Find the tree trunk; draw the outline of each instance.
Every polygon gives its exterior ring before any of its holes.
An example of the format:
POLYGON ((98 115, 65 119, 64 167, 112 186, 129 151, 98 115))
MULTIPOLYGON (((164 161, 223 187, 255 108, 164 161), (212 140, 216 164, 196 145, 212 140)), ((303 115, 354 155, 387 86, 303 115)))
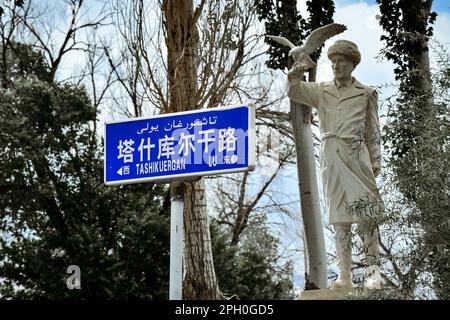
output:
POLYGON ((216 278, 213 261, 209 224, 206 203, 205 183, 203 179, 195 182, 189 182, 185 183, 184 227, 185 231, 185 269, 186 273, 183 286, 184 290, 183 295, 184 299, 198 299, 202 300, 209 299, 221 299, 221 295, 216 278))
MULTIPOLYGON (((434 103, 432 97, 431 91, 432 87, 431 82, 430 66, 428 42, 424 36, 421 41, 421 45, 422 49, 419 54, 415 58, 419 66, 420 74, 419 86, 423 93, 429 94, 428 99, 428 106, 430 109, 433 103, 434 103)), ((426 20, 431 12, 432 0, 427 0, 424 7, 421 11, 422 19, 426 20)))
MULTIPOLYGON (((291 101, 290 109, 295 141, 297 160, 297 167, 301 206, 301 212, 304 230, 305 255, 307 254, 305 269, 305 290, 323 289, 327 289, 327 268, 323 226, 321 214, 317 183, 315 159, 312 137, 311 124, 311 108, 307 106, 291 101)), ((315 81, 315 70, 311 70, 309 81, 315 81)))
POLYGON ((167 64, 168 70, 168 85, 170 97, 170 110, 164 110, 167 112, 176 112, 197 109, 197 73, 198 35, 196 24, 193 20, 193 0, 165 0, 163 3, 164 21, 164 25, 166 32, 166 42, 168 53, 168 60, 167 64))
MULTIPOLYGON (((168 53, 168 82, 170 98, 169 109, 164 112, 176 112, 197 109, 197 69, 198 35, 196 24, 194 20, 193 0, 164 0, 162 7, 164 14, 164 22, 166 42, 168 53)), ((214 270, 210 234, 206 204, 206 197, 203 179, 196 182, 185 183, 184 190, 184 219, 185 241, 185 276, 183 286, 183 299, 220 299, 221 295, 214 270)))

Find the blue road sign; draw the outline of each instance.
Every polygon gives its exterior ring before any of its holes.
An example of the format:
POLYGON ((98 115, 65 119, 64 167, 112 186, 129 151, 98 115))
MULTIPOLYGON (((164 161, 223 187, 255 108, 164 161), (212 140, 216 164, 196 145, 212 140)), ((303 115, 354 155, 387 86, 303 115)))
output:
POLYGON ((121 121, 113 121, 105 123, 105 151, 104 168, 105 184, 112 185, 135 183, 150 181, 161 181, 180 180, 192 177, 253 170, 255 165, 255 111, 253 106, 231 106, 160 115, 154 117, 129 119, 121 121))

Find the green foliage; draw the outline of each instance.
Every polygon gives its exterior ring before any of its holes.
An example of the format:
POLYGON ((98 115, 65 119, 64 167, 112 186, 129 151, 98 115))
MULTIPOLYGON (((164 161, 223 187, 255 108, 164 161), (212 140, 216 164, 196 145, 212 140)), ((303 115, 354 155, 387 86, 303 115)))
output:
MULTIPOLYGON (((282 1, 264 0, 255 0, 255 5, 260 21, 264 19, 266 34, 268 35, 281 36, 286 38, 296 45, 300 45, 305 38, 306 22, 298 12, 296 5, 297 1, 295 0, 282 1)), ((288 53, 290 49, 266 37, 266 43, 270 46, 268 51, 269 57, 268 61, 266 63, 269 68, 284 70, 288 64, 288 53)))
MULTIPOLYGON (((390 188, 386 193, 385 197, 390 214, 390 222, 397 233, 406 238, 409 243, 408 253, 401 252, 398 263, 405 271, 400 280, 402 287, 413 289, 417 287, 431 289, 437 297, 447 300, 450 296, 448 285, 450 281, 450 273, 448 267, 450 260, 450 178, 449 174, 450 158, 450 78, 448 71, 450 64, 450 56, 442 51, 438 63, 440 69, 432 71, 432 96, 433 104, 429 108, 428 115, 414 125, 418 128, 411 128, 417 135, 415 140, 389 141, 388 143, 406 145, 408 151, 400 158, 389 154, 386 160, 390 173, 385 184, 389 184, 390 188)), ((408 102, 410 115, 417 115, 423 113, 424 108, 423 104, 430 99, 413 99, 400 92, 400 98, 408 102)), ((404 126, 403 117, 391 119, 384 130, 388 133, 403 130, 404 126)), ((394 110, 398 105, 395 101, 388 106, 394 110)), ((431 295, 424 295, 426 299, 431 295)))
POLYGON ((389 223, 397 228, 395 237, 402 237, 408 245, 407 250, 400 250, 401 254, 396 258, 399 269, 397 273, 401 287, 412 292, 417 288, 421 288, 420 295, 425 298, 434 297, 448 299, 450 295, 448 288, 450 277, 448 266, 450 259, 450 224, 449 178, 448 169, 450 164, 449 143, 450 136, 449 55, 441 48, 438 53, 437 70, 430 70, 426 58, 429 48, 428 44, 432 34, 432 25, 436 18, 436 13, 427 11, 431 6, 431 1, 390 1, 378 0, 382 15, 380 22, 387 35, 381 36, 387 45, 383 52, 384 56, 396 64, 395 75, 399 83, 399 94, 393 99, 388 101, 388 123, 384 130, 384 140, 387 153, 386 162, 389 172, 386 183, 389 187, 385 195, 391 221, 389 223))
MULTIPOLYGON (((417 68, 417 56, 423 51, 429 50, 423 40, 427 41, 432 35, 433 29, 431 25, 435 20, 437 15, 435 12, 431 12, 427 15, 422 14, 422 11, 426 10, 427 1, 419 0, 394 0, 377 0, 381 14, 380 23, 388 35, 381 35, 381 40, 386 42, 386 48, 385 57, 393 62, 398 66, 394 69, 397 80, 406 81, 405 73, 413 69, 417 68)), ((413 82, 405 82, 406 86, 414 84, 413 82)))
POLYGON ((16 79, 35 77, 43 81, 50 81, 50 70, 44 58, 40 53, 30 49, 30 45, 13 42, 10 43, 11 49, 7 51, 7 65, 10 66, 4 70, 7 72, 7 77, 13 81, 16 79))
POLYGON ((279 244, 278 240, 270 234, 265 223, 259 222, 250 223, 244 232, 238 245, 236 246, 230 244, 231 238, 228 232, 214 221, 211 225, 211 232, 215 271, 222 291, 226 297, 230 297, 236 294, 239 299, 292 299, 292 264, 288 262, 283 264, 279 258, 277 249, 279 244))
POLYGON ((390 131, 386 133, 386 139, 394 142, 390 147, 390 152, 395 156, 400 158, 408 152, 409 144, 403 141, 416 141, 422 130, 423 118, 426 112, 413 113, 410 108, 411 100, 415 100, 421 105, 425 99, 429 97, 430 93, 426 85, 428 72, 421 64, 421 53, 428 51, 428 41, 432 35, 433 29, 431 25, 435 22, 437 13, 433 12, 426 14, 428 1, 416 0, 412 1, 398 0, 394 1, 388 0, 377 0, 380 6, 381 17, 379 22, 387 34, 381 36, 381 40, 387 45, 383 51, 384 56, 397 65, 394 71, 395 77, 399 84, 402 95, 397 98, 397 107, 390 112, 387 116, 395 118, 404 125, 398 126, 396 131, 390 131))
MULTIPOLYGON (((303 41, 310 32, 315 29, 333 22, 332 17, 334 13, 334 2, 331 0, 325 0, 307 1, 307 6, 310 16, 307 22, 300 14, 297 9, 297 0, 282 1, 264 0, 255 0, 255 5, 260 21, 264 20, 266 33, 268 35, 281 36, 286 38, 296 45, 301 45, 303 41)), ((290 49, 266 37, 266 43, 270 46, 268 52, 269 58, 266 63, 269 68, 284 70, 288 65, 288 53, 290 49)), ((320 48, 311 58, 316 61, 320 55, 320 48)))
POLYGON ((449 55, 442 48, 438 50, 438 70, 430 70, 428 60, 429 42, 432 35, 432 25, 436 18, 436 13, 430 10, 432 1, 379 0, 381 15, 380 23, 387 34, 381 38, 386 44, 384 56, 396 64, 395 73, 396 79, 399 83, 399 94, 388 102, 388 123, 384 130, 384 137, 387 154, 386 161, 389 172, 386 183, 390 185, 386 197, 391 225, 398 228, 390 236, 403 238, 408 245, 406 250, 399 250, 399 255, 395 257, 397 265, 397 275, 400 286, 407 291, 414 292, 421 298, 436 297, 447 300, 450 296, 448 285, 450 278, 448 267, 450 260, 450 233, 449 168, 450 164, 449 141, 450 136, 449 55))
POLYGON ((78 298, 83 299, 167 299, 169 254, 168 218, 159 215, 164 187, 147 184, 120 187, 107 187, 103 185, 103 165, 101 147, 97 141, 95 130, 96 112, 90 101, 84 88, 68 84, 51 83, 47 81, 47 71, 43 64, 30 62, 39 60, 39 54, 30 50, 28 46, 16 45, 20 50, 15 52, 10 71, 17 70, 10 87, 0 90, 0 163, 0 271, 1 279, 0 294, 3 298, 50 299, 78 298), (81 290, 68 290, 66 286, 66 270, 69 265, 78 265, 81 270, 81 290))

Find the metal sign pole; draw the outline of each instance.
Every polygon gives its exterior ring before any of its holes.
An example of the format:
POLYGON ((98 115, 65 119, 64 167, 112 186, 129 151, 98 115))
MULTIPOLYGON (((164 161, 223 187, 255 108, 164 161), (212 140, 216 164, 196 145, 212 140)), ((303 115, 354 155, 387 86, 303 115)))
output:
POLYGON ((182 267, 183 255, 183 213, 184 197, 183 186, 181 182, 173 182, 171 185, 171 214, 170 243, 170 268, 169 291, 169 300, 182 300, 182 283, 183 271, 182 267))

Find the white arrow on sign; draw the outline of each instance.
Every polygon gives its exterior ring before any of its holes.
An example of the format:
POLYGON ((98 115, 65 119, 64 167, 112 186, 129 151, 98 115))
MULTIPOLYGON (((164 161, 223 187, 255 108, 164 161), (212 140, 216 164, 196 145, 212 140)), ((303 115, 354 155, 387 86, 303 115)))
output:
POLYGON ((122 176, 123 172, 122 173, 123 167, 121 167, 117 172, 118 174, 122 176))

